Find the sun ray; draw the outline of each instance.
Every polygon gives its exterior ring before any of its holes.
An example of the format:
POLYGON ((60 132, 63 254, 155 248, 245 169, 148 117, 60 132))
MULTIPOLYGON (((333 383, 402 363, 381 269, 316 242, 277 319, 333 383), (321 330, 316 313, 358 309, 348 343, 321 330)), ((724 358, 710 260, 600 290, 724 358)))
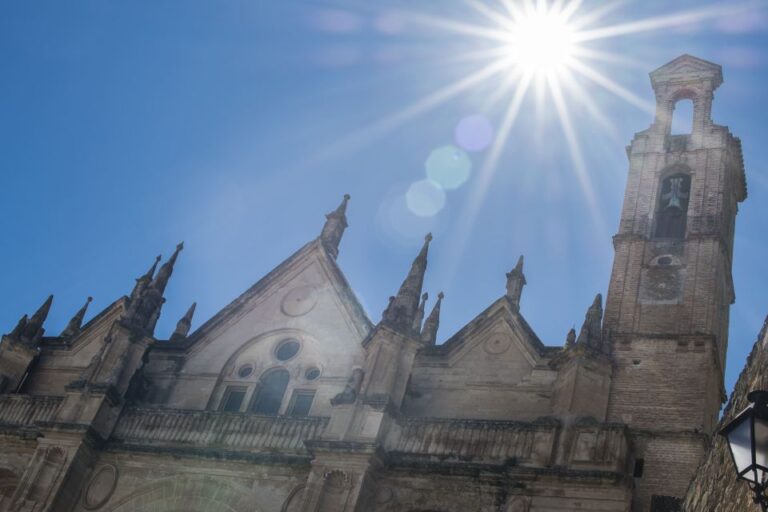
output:
POLYGON ((628 68, 644 71, 652 69, 653 65, 647 62, 642 62, 630 57, 609 52, 583 47, 577 47, 574 51, 574 57, 603 62, 628 68))
POLYGON ((710 6, 705 8, 682 11, 668 15, 655 17, 604 27, 579 32, 576 37, 576 42, 581 42, 607 38, 636 33, 680 26, 691 25, 698 22, 726 15, 733 15, 733 13, 754 8, 754 3, 723 6, 710 6))
POLYGON ((494 142, 484 163, 481 169, 478 186, 481 196, 484 195, 489 180, 495 170, 500 156, 513 125, 518 116, 534 75, 530 72, 523 75, 507 110, 499 126, 494 142))
POLYGON ((448 275, 453 276, 458 269, 472 228, 496 169, 500 157, 531 85, 535 74, 529 72, 522 75, 517 88, 505 112, 496 134, 494 141, 470 191, 468 199, 462 212, 456 234, 456 250, 452 254, 452 260, 448 262, 448 275))
POLYGON ((509 92, 513 87, 522 78, 522 72, 518 69, 514 69, 505 77, 494 92, 489 96, 485 100, 482 104, 480 111, 491 111, 509 92))
POLYGON ((482 15, 492 23, 499 26, 502 29, 508 30, 510 28, 511 20, 492 8, 483 3, 478 0, 464 0, 467 5, 482 15))
POLYGON ((502 61, 494 61, 470 75, 430 94, 416 101, 399 111, 376 122, 372 125, 344 138, 340 141, 330 146, 319 154, 317 158, 322 159, 365 145, 397 128, 409 120, 438 106, 476 85, 503 71, 508 66, 502 61))
POLYGON ((506 10, 512 19, 518 19, 521 14, 519 7, 515 5, 514 0, 500 0, 501 4, 506 10))
POLYGON ((428 27, 446 30, 454 33, 475 36, 494 41, 501 42, 506 42, 509 37, 508 32, 500 29, 493 29, 486 27, 456 21, 434 16, 422 14, 410 11, 398 11, 397 14, 403 19, 411 23, 418 24, 428 27))
POLYGON ((569 71, 564 71, 560 78, 564 86, 568 88, 569 93, 577 100, 576 103, 582 104, 590 115, 618 145, 622 143, 618 136, 613 122, 602 112, 594 99, 586 91, 582 86, 569 71))
POLYGON ((578 10, 582 4, 582 0, 571 0, 567 5, 560 10, 560 14, 563 18, 565 20, 570 22, 572 17, 578 10))
POLYGON ((586 168, 580 146, 575 133, 562 91, 559 81, 555 79, 549 79, 548 83, 557 114, 559 118, 561 127, 564 134, 571 158, 581 190, 584 195, 587 205, 595 226, 601 233, 606 232, 606 226, 598 210, 595 194, 589 174, 586 168))
POLYGON ((568 65, 573 69, 602 87, 631 104, 651 114, 655 114, 655 105, 633 93, 599 72, 588 66, 573 59, 568 65))
POLYGON ((612 12, 616 10, 627 3, 628 0, 615 0, 605 4, 602 6, 575 17, 569 22, 572 23, 575 30, 579 30, 585 27, 596 23, 612 12))

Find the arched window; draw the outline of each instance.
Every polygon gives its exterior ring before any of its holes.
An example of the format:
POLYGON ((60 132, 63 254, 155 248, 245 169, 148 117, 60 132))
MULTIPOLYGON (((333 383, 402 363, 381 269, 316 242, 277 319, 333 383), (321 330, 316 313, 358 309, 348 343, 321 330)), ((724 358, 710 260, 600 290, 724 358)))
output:
POLYGON ((673 115, 671 125, 671 135, 687 135, 693 132, 694 102, 690 99, 685 99, 685 98, 678 101, 674 106, 673 115))
POLYGON ((259 414, 271 415, 275 415, 279 412, 289 380, 289 373, 284 369, 276 369, 265 374, 260 380, 258 388, 253 399, 251 408, 252 412, 259 414))
POLYGON ((691 180, 689 175, 681 173, 666 177, 661 183, 658 199, 655 233, 655 238, 685 238, 686 224, 690 192, 691 180))

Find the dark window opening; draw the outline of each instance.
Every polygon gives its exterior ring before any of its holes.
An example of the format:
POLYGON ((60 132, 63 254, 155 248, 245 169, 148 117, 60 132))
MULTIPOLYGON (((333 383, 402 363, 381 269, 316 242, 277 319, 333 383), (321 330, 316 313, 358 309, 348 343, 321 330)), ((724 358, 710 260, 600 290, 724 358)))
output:
POLYGON ((690 195, 691 181, 690 176, 686 174, 677 174, 663 179, 659 192, 655 233, 655 238, 685 238, 687 214, 690 195))
POLYGON ((225 391, 221 404, 220 410, 224 412, 239 412, 245 396, 245 389, 228 387, 225 391))
POLYGON ((672 263, 672 258, 668 256, 663 256, 665 257, 661 257, 657 260, 657 264, 661 266, 665 266, 673 264, 672 263))
POLYGON ((676 497, 653 495, 651 502, 651 512, 682 512, 682 499, 676 497))
POLYGON ((305 376, 306 380, 313 380, 317 379, 320 375, 320 371, 318 368, 314 367, 309 369, 305 372, 305 376))
POLYGON ((246 378, 250 376, 253 372, 253 367, 250 365, 244 365, 239 368, 238 372, 238 376, 241 378, 246 378))
POLYGON ((284 368, 270 372, 261 378, 259 385, 252 404, 251 410, 256 414, 274 415, 278 414, 289 380, 289 374, 284 368))
POLYGON ((633 474, 634 478, 642 478, 643 474, 644 466, 644 459, 640 458, 635 461, 634 471, 633 474))
POLYGON ((278 360, 283 361, 289 360, 297 354, 299 350, 300 346, 298 342, 294 340, 286 340, 281 343, 276 349, 275 354, 278 360))
POLYGON ((315 392, 311 390, 296 390, 293 394, 287 413, 289 416, 298 417, 304 417, 309 415, 315 392))

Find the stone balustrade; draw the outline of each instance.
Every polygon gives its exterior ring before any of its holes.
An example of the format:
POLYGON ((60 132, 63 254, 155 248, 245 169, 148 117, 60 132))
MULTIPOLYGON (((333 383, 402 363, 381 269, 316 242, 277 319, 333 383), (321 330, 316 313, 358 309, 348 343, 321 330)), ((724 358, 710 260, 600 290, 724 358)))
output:
POLYGON ((575 469, 600 470, 621 472, 625 470, 629 448, 629 442, 625 425, 617 424, 581 424, 573 427, 573 441, 568 450, 567 463, 568 467, 575 469))
MULTIPOLYGON (((399 458, 426 460, 453 460, 463 462, 502 464, 512 462, 516 465, 543 468, 561 465, 574 469, 606 471, 621 471, 626 462, 628 443, 624 426, 598 423, 572 426, 565 431, 559 421, 551 419, 535 422, 421 418, 402 418, 390 430, 382 448, 399 458)), ((320 439, 330 418, 310 417, 261 416, 251 414, 145 408, 130 408, 125 411, 113 434, 113 441, 123 445, 146 447, 213 449, 258 453, 280 453, 308 455, 303 441, 320 439)))
POLYGON ((527 423, 508 421, 492 421, 451 419, 410 418, 401 420, 400 429, 394 429, 388 448, 392 451, 402 454, 428 456, 438 459, 452 458, 477 462, 502 462, 513 460, 520 464, 546 465, 552 457, 556 434, 559 426, 558 422, 527 423))
POLYGON ((19 395, 9 394, 11 395, 0 395, 0 425, 24 427, 25 426, 33 426, 36 422, 53 420, 61 405, 64 397, 50 396, 41 396, 19 395))
POLYGON ((328 423, 328 418, 310 417, 261 416, 251 414, 180 410, 134 408, 126 410, 117 425, 113 439, 123 444, 132 445, 226 449, 230 450, 256 452, 306 453, 303 441, 319 438, 328 423))
POLYGON ((541 467, 563 466, 577 470, 621 472, 625 465, 629 444, 624 425, 591 423, 574 425, 565 429, 559 421, 553 419, 531 423, 508 421, 418 418, 405 418, 391 431, 387 444, 387 450, 403 456, 440 460, 453 459, 459 461, 499 464, 511 461, 520 466, 541 467))

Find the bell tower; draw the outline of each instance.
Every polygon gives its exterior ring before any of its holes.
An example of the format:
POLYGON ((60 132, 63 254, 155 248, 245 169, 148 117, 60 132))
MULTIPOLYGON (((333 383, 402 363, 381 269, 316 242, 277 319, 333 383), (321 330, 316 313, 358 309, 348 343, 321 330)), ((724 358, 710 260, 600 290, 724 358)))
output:
POLYGON ((636 453, 634 511, 666 510, 683 496, 690 479, 706 449, 725 395, 723 377, 728 337, 729 309, 735 298, 732 280, 732 261, 735 220, 739 203, 747 197, 740 139, 733 136, 726 127, 713 124, 711 114, 714 91, 723 83, 721 66, 685 54, 650 74, 656 98, 656 118, 648 130, 637 133, 627 149, 629 173, 618 233, 614 237, 615 256, 605 309, 604 332, 610 341, 614 368, 608 407, 608 421, 626 423, 631 430, 636 453), (690 134, 672 135, 672 119, 679 101, 692 100, 693 114, 690 134))

